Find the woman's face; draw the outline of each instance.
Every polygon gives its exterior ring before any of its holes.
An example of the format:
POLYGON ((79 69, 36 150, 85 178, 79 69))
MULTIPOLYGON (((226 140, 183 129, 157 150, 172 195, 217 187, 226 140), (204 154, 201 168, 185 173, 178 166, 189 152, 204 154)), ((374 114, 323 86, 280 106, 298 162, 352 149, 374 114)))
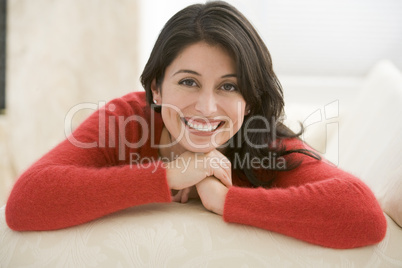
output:
POLYGON ((194 152, 208 152, 225 143, 240 129, 245 115, 246 103, 239 91, 235 63, 231 56, 219 45, 212 46, 204 42, 198 42, 185 48, 170 65, 166 68, 164 78, 160 88, 156 88, 155 81, 152 87, 154 100, 162 106, 161 113, 163 121, 173 140, 177 141, 182 150, 186 150, 194 152))

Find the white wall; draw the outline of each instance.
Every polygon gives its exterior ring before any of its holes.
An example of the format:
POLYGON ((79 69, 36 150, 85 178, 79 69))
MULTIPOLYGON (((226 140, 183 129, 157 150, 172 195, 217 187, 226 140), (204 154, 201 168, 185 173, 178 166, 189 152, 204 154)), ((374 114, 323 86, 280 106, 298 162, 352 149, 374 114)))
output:
MULTIPOLYGON (((50 149, 65 138, 64 124, 66 115, 71 108, 82 102, 96 103, 108 100, 139 89, 138 52, 138 12, 137 1, 127 0, 114 1, 104 0, 59 0, 55 1, 41 0, 9 0, 8 11, 7 66, 7 117, 9 133, 8 144, 15 172, 19 173, 50 149)), ((76 122, 80 121, 94 110, 88 109, 75 115, 76 122)))
POLYGON ((278 73, 294 75, 365 75, 377 61, 386 58, 391 59, 398 67, 402 69, 402 1, 396 0, 338 0, 334 1, 310 0, 299 1, 295 0, 284 0, 280 1, 261 1, 262 6, 259 10, 263 17, 261 31, 274 57, 278 73))

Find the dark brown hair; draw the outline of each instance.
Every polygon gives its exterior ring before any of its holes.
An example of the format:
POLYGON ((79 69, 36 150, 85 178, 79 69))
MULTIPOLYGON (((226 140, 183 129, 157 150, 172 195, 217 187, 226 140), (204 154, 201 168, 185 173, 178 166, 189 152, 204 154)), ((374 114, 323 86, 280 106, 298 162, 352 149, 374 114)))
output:
MULTIPOLYGON (((314 153, 304 149, 296 150, 287 150, 281 145, 280 139, 299 136, 301 133, 296 134, 282 124, 281 119, 284 107, 284 103, 282 87, 273 70, 272 62, 270 54, 262 39, 249 21, 234 7, 224 1, 212 1, 204 4, 197 4, 189 6, 178 12, 166 23, 157 40, 141 76, 141 82, 146 91, 147 102, 153 107, 152 100, 151 84, 155 78, 158 89, 162 83, 166 69, 183 49, 192 44, 203 41, 213 45, 218 44, 234 57, 236 64, 236 70, 239 90, 251 112, 245 117, 245 121, 240 129, 226 144, 225 155, 233 162, 235 158, 242 159, 247 156, 251 158, 257 157, 262 158, 268 156, 278 158, 295 152, 307 154, 317 158, 314 153), (261 132, 245 132, 245 125, 251 129, 262 129, 267 131, 261 132), (271 145, 279 140, 275 147, 271 145), (266 128, 268 121, 270 130, 266 128)), ((234 167, 234 172, 238 173, 239 177, 244 177, 255 186, 265 186, 270 184, 273 178, 266 180, 261 180, 254 169, 247 165, 238 168, 234 167)), ((287 162, 287 166, 281 170, 288 170, 296 167, 298 163, 291 163, 287 162)), ((156 106, 156 111, 160 112, 160 107, 156 106)), ((276 166, 270 170, 280 170, 276 166)))

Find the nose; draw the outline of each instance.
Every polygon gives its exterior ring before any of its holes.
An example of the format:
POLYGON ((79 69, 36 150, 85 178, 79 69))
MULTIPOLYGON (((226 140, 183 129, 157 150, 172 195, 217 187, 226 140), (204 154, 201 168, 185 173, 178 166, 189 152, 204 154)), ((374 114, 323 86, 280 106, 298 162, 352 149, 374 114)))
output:
POLYGON ((196 102, 195 109, 203 115, 205 116, 209 116, 216 112, 217 110, 217 102, 216 97, 214 94, 213 90, 202 90, 201 94, 199 96, 197 101, 196 102))

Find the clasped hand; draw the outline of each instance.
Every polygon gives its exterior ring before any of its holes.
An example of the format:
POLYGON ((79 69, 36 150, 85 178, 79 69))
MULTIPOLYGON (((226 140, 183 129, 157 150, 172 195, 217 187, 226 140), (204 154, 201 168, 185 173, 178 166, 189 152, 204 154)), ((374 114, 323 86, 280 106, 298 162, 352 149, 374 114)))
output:
POLYGON ((195 153, 187 151, 174 160, 166 164, 167 180, 169 185, 172 190, 179 190, 173 197, 173 201, 185 203, 191 197, 199 196, 205 208, 222 216, 224 203, 228 188, 232 186, 231 171, 231 163, 223 154, 216 150, 206 153, 195 153))

